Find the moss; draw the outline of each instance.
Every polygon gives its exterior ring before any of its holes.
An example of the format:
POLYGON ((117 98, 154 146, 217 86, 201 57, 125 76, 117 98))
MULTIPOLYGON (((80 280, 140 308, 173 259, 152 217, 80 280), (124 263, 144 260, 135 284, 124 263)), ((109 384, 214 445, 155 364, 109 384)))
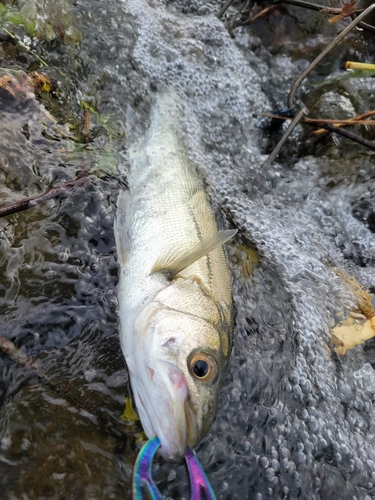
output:
POLYGON ((58 38, 65 44, 72 45, 80 42, 82 38, 80 33, 72 25, 72 19, 70 13, 70 4, 64 0, 47 0, 42 2, 39 0, 19 0, 13 4, 9 5, 4 1, 0 3, 0 16, 3 22, 16 26, 23 25, 29 37, 37 37, 49 41, 58 38))

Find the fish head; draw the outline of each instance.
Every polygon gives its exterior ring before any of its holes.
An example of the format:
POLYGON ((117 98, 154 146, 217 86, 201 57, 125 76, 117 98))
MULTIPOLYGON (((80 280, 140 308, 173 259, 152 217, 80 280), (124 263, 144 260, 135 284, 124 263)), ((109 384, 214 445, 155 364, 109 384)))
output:
POLYGON ((153 302, 139 314, 135 323, 135 336, 137 343, 135 348, 136 358, 127 361, 135 400, 141 421, 148 438, 156 436, 161 440, 160 454, 168 461, 180 461, 185 454, 187 447, 194 448, 208 431, 215 416, 220 388, 225 371, 226 359, 222 352, 220 335, 217 328, 204 319, 183 312, 170 309, 157 302, 153 302))

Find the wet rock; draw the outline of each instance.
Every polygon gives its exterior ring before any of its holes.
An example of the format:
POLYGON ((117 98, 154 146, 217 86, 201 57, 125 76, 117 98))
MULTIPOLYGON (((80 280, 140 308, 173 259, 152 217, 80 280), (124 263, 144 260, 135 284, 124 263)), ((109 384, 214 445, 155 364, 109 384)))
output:
MULTIPOLYGON (((50 41, 56 38, 62 39, 64 43, 71 44, 79 43, 81 40, 81 36, 79 32, 73 25, 72 18, 70 14, 70 4, 64 0, 53 1, 25 0, 18 0, 11 9, 18 8, 19 19, 20 23, 26 25, 30 36, 35 36, 50 41)), ((8 14, 7 20, 12 23, 12 17, 8 14)))
POLYGON ((317 108, 314 108, 314 112, 316 112, 319 116, 323 118, 336 119, 345 119, 353 117, 356 115, 354 107, 349 97, 330 91, 331 92, 327 92, 321 96, 317 104, 317 108))

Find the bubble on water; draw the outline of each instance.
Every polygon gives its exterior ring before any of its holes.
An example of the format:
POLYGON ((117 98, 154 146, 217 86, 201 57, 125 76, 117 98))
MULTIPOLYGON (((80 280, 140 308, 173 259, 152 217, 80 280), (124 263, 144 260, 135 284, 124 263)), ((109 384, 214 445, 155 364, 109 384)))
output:
POLYGON ((223 481, 221 485, 221 492, 225 492, 228 488, 229 486, 227 482, 223 481))
POLYGON ((62 262, 67 262, 70 257, 70 255, 68 251, 66 251, 59 254, 59 260, 62 262))
POLYGON ((67 473, 58 473, 54 472, 52 475, 54 479, 59 480, 63 480, 65 478, 66 474, 67 473))
POLYGON ((96 370, 92 369, 88 370, 87 370, 84 375, 86 380, 89 382, 92 382, 95 377, 96 373, 96 370))
POLYGON ((268 467, 265 472, 264 475, 265 479, 268 481, 272 482, 275 478, 275 472, 273 468, 272 467, 268 467))
POLYGON ((176 472, 173 468, 169 473, 167 479, 169 481, 173 481, 176 477, 176 472))
POLYGON ((0 443, 0 449, 5 450, 9 449, 12 443, 12 440, 10 436, 5 436, 1 438, 0 443))
MULTIPOLYGON (((353 372, 353 376, 357 384, 357 387, 366 395, 373 396, 375 393, 375 371, 370 363, 365 363, 362 368, 357 371, 353 372)), ((361 403, 360 401, 357 405, 361 403)))

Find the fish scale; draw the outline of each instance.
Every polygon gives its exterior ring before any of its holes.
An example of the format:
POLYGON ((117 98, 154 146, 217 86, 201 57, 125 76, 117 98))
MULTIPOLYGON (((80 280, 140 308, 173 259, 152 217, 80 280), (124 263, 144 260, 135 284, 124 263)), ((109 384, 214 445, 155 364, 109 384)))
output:
MULTIPOLYGON (((134 272, 138 281, 140 273, 148 277, 157 258, 167 252, 179 253, 190 248, 199 241, 217 231, 217 226, 213 212, 205 194, 202 179, 189 159, 184 145, 171 121, 177 117, 168 115, 169 106, 168 97, 163 95, 159 98, 157 108, 153 110, 153 121, 142 143, 128 150, 131 167, 129 182, 131 201, 131 210, 125 214, 126 219, 125 226, 131 230, 131 245, 137 248, 137 255, 130 255, 129 269, 134 262, 134 272)), ((179 274, 186 277, 193 275, 199 277, 212 292, 219 302, 231 304, 231 291, 230 278, 222 248, 218 248, 179 274)))
POLYGON ((121 345, 129 370, 131 383, 137 408, 145 431, 149 438, 158 437, 161 442, 160 452, 167 460, 177 460, 183 456, 188 446, 194 447, 208 430, 215 414, 219 392, 227 366, 232 343, 232 304, 231 281, 222 245, 235 232, 218 230, 213 210, 207 198, 202 177, 188 156, 178 126, 183 116, 177 95, 165 91, 157 95, 152 104, 150 125, 144 136, 129 151, 130 170, 128 179, 129 191, 120 193, 115 228, 116 242, 121 270, 118 289, 121 345), (201 367, 194 372, 195 362, 201 367), (207 380, 199 379, 207 375, 207 380))

